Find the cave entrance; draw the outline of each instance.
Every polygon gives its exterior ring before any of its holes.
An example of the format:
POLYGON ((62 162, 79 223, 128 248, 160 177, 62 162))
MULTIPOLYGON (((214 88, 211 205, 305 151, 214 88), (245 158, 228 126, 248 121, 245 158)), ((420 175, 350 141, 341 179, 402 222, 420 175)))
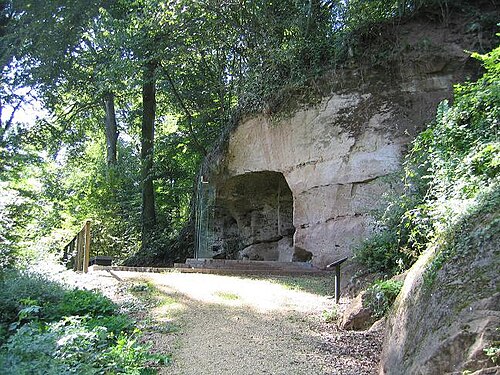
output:
POLYGON ((293 256, 293 237, 295 230, 293 223, 293 196, 287 182, 282 173, 269 171, 264 171, 245 174, 233 177, 225 182, 218 190, 214 223, 216 231, 216 238, 220 244, 218 249, 222 256, 228 259, 239 259, 277 261, 291 261, 293 256))
POLYGON ((262 171, 243 174, 231 178, 217 185, 207 202, 211 202, 212 206, 206 210, 210 213, 205 215, 207 220, 204 240, 207 244, 201 249, 198 245, 197 257, 229 259, 243 260, 284 261, 306 261, 310 259, 310 253, 298 256, 294 247, 293 238, 295 231, 293 223, 293 196, 286 180, 282 173, 271 171, 262 171))

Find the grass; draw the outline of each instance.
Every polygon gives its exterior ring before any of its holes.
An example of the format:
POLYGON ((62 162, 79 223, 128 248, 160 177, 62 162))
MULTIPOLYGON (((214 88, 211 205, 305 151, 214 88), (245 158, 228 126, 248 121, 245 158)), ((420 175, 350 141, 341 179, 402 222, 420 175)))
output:
POLYGON ((240 296, 234 293, 228 292, 224 292, 220 291, 215 293, 216 296, 225 300, 231 301, 232 300, 236 300, 240 299, 240 296))
POLYGON ((137 298, 151 307, 152 306, 169 306, 178 303, 178 300, 173 296, 167 294, 158 289, 152 282, 146 280, 138 279, 133 285, 128 288, 129 292, 137 298))

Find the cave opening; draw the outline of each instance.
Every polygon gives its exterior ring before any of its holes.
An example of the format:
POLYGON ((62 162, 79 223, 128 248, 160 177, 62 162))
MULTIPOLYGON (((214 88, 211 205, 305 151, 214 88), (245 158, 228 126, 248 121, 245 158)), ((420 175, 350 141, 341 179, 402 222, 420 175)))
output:
POLYGON ((295 251, 293 240, 295 229, 293 223, 293 197, 291 189, 282 173, 270 171, 253 172, 235 176, 217 185, 213 198, 213 205, 208 225, 210 234, 207 238, 211 241, 206 250, 207 257, 225 259, 246 260, 279 261, 285 262, 310 260, 310 255, 295 251))

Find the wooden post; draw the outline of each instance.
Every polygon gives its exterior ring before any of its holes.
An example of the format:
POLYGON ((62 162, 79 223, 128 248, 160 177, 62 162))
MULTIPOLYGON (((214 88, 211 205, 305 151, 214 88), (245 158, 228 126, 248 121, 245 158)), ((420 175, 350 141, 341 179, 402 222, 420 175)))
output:
POLYGON ((82 229, 79 233, 78 252, 78 256, 77 258, 78 262, 77 267, 77 271, 82 271, 83 269, 83 263, 84 243, 85 240, 84 237, 84 232, 82 229))
POLYGON ((79 271, 79 266, 80 248, 80 244, 81 240, 80 236, 80 232, 78 232, 78 234, 76 236, 76 251, 74 265, 74 271, 79 271))
POLYGON ((72 263, 72 267, 75 271, 75 249, 76 237, 72 239, 72 240, 70 243, 70 249, 68 261, 72 263))
POLYGON ((83 272, 86 273, 88 272, 88 268, 90 256, 90 224, 91 224, 90 220, 87 220, 85 224, 84 229, 85 246, 83 258, 83 272))

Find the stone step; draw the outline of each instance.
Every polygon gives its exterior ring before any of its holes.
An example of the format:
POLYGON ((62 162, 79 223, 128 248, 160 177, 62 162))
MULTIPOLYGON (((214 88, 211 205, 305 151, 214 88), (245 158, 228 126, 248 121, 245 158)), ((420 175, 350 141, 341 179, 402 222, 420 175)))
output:
POLYGON ((288 262, 266 261, 240 260, 212 259, 194 259, 190 258, 183 264, 176 263, 174 266, 178 268, 192 268, 215 269, 229 269, 252 270, 299 270, 297 271, 307 270, 312 271, 319 270, 310 263, 306 262, 288 262))

